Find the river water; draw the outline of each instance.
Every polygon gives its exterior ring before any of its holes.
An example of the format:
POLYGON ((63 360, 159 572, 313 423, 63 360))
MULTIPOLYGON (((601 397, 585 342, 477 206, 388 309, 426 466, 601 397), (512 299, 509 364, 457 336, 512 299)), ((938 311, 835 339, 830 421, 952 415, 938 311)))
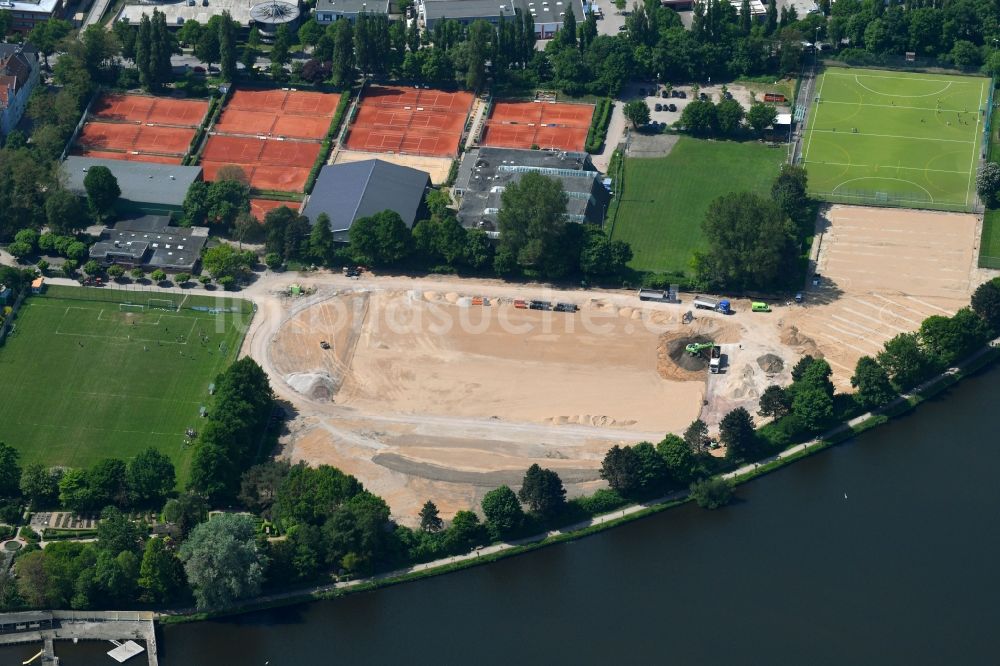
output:
MULTIPOLYGON (((1000 368, 971 379, 900 420, 739 488, 739 503, 713 513, 688 505, 589 538, 453 574, 332 601, 251 614, 229 620, 168 627, 161 633, 161 664, 172 666, 434 663, 549 663, 972 664, 1000 664, 1000 483, 1000 439, 994 431, 992 410, 1000 403, 1000 368)), ((65 666, 113 664, 83 647, 56 645, 65 666)))

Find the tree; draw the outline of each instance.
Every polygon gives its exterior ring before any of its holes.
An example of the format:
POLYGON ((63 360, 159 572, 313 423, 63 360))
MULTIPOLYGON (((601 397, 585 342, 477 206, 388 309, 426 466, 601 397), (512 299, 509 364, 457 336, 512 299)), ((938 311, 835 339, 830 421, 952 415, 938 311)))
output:
POLYGON ((34 510, 47 505, 54 501, 59 491, 59 475, 54 473, 41 463, 29 463, 22 472, 19 484, 21 492, 30 504, 30 508, 34 510))
POLYGON ((743 289, 771 289, 779 286, 789 275, 794 275, 798 254, 795 227, 774 202, 750 192, 737 192, 722 196, 711 203, 702 226, 710 249, 695 254, 695 264, 698 277, 710 286, 743 289))
POLYGON ((976 289, 971 298, 971 304, 973 311, 983 319, 994 333, 1000 331, 1000 278, 995 278, 980 285, 976 289))
POLYGON ((165 281, 168 275, 161 269, 156 269, 149 275, 153 282, 158 283, 165 281))
POLYGON ((800 419, 804 426, 810 430, 817 430, 829 422, 833 415, 833 403, 831 395, 819 388, 812 386, 806 386, 795 392, 792 404, 792 412, 800 419))
POLYGON ((991 207, 997 206, 998 200, 998 194, 1000 194, 1000 163, 989 161, 984 163, 977 174, 976 183, 977 193, 986 206, 991 207))
POLYGON ((636 129, 647 124, 650 119, 649 107, 644 100, 634 100, 625 104, 623 111, 624 116, 632 125, 636 129))
POLYGON ((951 365, 957 360, 970 353, 987 341, 989 331, 986 322, 968 307, 960 309, 952 318, 936 315, 932 315, 923 321, 920 328, 920 340, 925 351, 937 366, 943 368, 951 365))
POLYGON ((742 126, 745 111, 740 103, 735 99, 723 99, 716 106, 716 121, 719 132, 727 136, 732 136, 738 133, 742 126))
POLYGON ((772 184, 771 192, 772 198, 784 214, 797 224, 803 233, 811 233, 814 227, 814 222, 807 192, 807 173, 803 167, 789 164, 783 164, 778 176, 772 184))
POLYGON ((144 603, 163 604, 172 603, 183 589, 185 584, 183 566, 178 558, 168 549, 166 540, 156 537, 147 540, 143 554, 137 582, 141 592, 140 598, 144 603))
POLYGON ((494 538, 501 539, 507 538, 517 533, 523 524, 524 516, 521 506, 513 490, 505 485, 486 493, 482 500, 481 506, 487 522, 487 526, 494 538))
POLYGON ((3 442, 0 442, 0 498, 13 498, 21 495, 21 489, 20 485, 22 474, 22 470, 18 462, 19 454, 17 450, 3 442))
POLYGON ((58 483, 59 493, 59 503, 71 511, 79 513, 93 509, 99 503, 95 492, 88 482, 86 471, 81 469, 69 469, 63 474, 58 483))
POLYGON ((694 420, 685 431, 683 439, 694 453, 700 453, 706 451, 710 443, 709 431, 707 424, 699 418, 694 420))
POLYGON ((208 506, 204 498, 192 493, 183 493, 175 499, 168 500, 164 506, 163 512, 164 520, 177 526, 183 535, 187 535, 194 527, 207 519, 208 506))
POLYGON ((193 51, 195 56, 210 68, 213 62, 218 62, 220 57, 220 44, 219 39, 220 33, 218 26, 222 16, 213 16, 203 30, 198 31, 197 40, 194 45, 193 51))
POLYGON ((674 434, 668 434, 656 447, 657 453, 664 460, 670 479, 679 484, 687 484, 694 478, 698 470, 698 463, 692 449, 684 439, 674 434))
POLYGON ((112 506, 108 506, 101 511, 101 518, 97 526, 97 547, 113 554, 117 554, 123 551, 137 551, 141 544, 141 533, 137 525, 133 522, 118 509, 112 506))
POLYGON ((221 244, 202 251, 202 266, 217 280, 229 276, 234 278, 240 277, 251 268, 256 257, 252 252, 239 252, 229 244, 221 244))
POLYGON ((117 180, 108 168, 103 166, 92 166, 88 171, 84 179, 84 185, 92 213, 97 220, 104 220, 111 211, 121 193, 117 180))
POLYGON ((43 56, 45 68, 49 69, 48 55, 55 53, 59 44, 73 29, 72 23, 63 19, 51 18, 43 22, 38 23, 34 26, 28 35, 27 41, 39 51, 43 56))
POLYGON ((181 547, 180 554, 188 580, 192 587, 198 609, 224 608, 243 598, 257 594, 263 581, 267 558, 257 543, 255 521, 251 516, 240 514, 223 514, 194 528, 187 540, 181 547))
POLYGON ((85 273, 89 276, 95 276, 101 274, 103 271, 103 267, 100 263, 95 260, 91 259, 84 264, 83 269, 85 273))
POLYGON ((313 224, 309 239, 309 248, 310 254, 313 260, 322 265, 326 265, 332 260, 335 247, 335 241, 330 226, 330 219, 326 213, 320 213, 317 217, 313 224))
POLYGON ((732 460, 746 460, 752 456, 756 447, 756 437, 754 421, 748 411, 743 407, 739 407, 726 414, 720 422, 720 440, 726 447, 726 458, 732 460))
POLYGON ((690 484, 690 495, 701 508, 714 509, 722 507, 731 502, 734 488, 732 482, 721 477, 715 477, 690 484))
POLYGON ((602 479, 606 480, 612 489, 624 496, 629 496, 636 492, 642 485, 642 476, 641 461, 632 447, 615 445, 606 454, 603 460, 600 475, 602 479))
POLYGON ((325 28, 322 26, 313 18, 302 24, 298 31, 298 41, 304 45, 311 47, 315 47, 321 38, 325 33, 325 28))
POLYGON ((390 210, 386 210, 371 216, 360 218, 353 223, 348 232, 351 250, 358 261, 380 265, 390 265, 400 261, 408 254, 410 246, 410 231, 397 212, 390 210))
POLYGON ((145 270, 140 267, 136 267, 129 271, 130 276, 135 280, 139 280, 145 278, 145 270))
POLYGON ((633 257, 632 247, 626 242, 619 240, 612 240, 599 228, 593 228, 588 225, 585 230, 585 239, 579 260, 580 270, 585 274, 591 276, 605 276, 620 275, 627 271, 627 264, 633 257))
POLYGON ((834 394, 834 387, 831 380, 832 370, 828 362, 823 359, 815 359, 806 369, 795 385, 795 389, 806 388, 814 388, 822 391, 832 398, 834 394))
POLYGON ((760 398, 758 414, 762 416, 771 416, 778 420, 790 412, 792 399, 786 390, 779 386, 772 384, 765 389, 760 398))
POLYGON ((775 106, 761 102, 755 102, 751 106, 747 113, 747 121, 751 127, 757 134, 761 134, 777 120, 777 110, 775 106))
POLYGON ((442 528, 443 522, 439 516, 438 510, 436 506, 432 501, 428 500, 423 505, 420 512, 420 525, 421 529, 427 532, 439 532, 442 528))
POLYGON ((475 513, 465 510, 460 510, 455 515, 442 540, 444 549, 451 553, 464 553, 475 547, 482 545, 487 539, 486 529, 480 522, 475 513))
POLYGON ((518 181, 508 184, 501 195, 501 208, 498 215, 500 234, 498 256, 506 254, 512 259, 515 265, 546 276, 557 277, 566 273, 571 268, 566 262, 566 209, 568 198, 561 184, 557 179, 534 172, 524 173, 518 181))
POLYGON ((122 265, 118 264, 113 264, 107 268, 107 272, 108 276, 114 279, 119 279, 123 277, 125 273, 125 269, 122 265))
POLYGON ((793 382, 797 382, 803 378, 808 369, 817 359, 810 355, 805 355, 792 367, 791 374, 793 382))
POLYGON ((562 508, 565 502, 565 491, 562 482, 557 473, 551 470, 541 468, 538 464, 534 464, 526 471, 518 497, 532 511, 547 519, 557 514, 562 508))
POLYGON ((896 389, 902 391, 909 389, 930 376, 933 371, 933 367, 930 360, 921 347, 917 333, 901 333, 885 343, 882 351, 877 354, 876 360, 886 371, 896 389))
POLYGON ((190 280, 191 276, 190 273, 183 272, 177 273, 174 277, 174 281, 178 286, 182 286, 190 280))
POLYGON ((222 76, 228 81, 234 81, 237 74, 237 50, 236 45, 239 26, 231 17, 228 11, 223 11, 218 25, 219 33, 219 59, 222 76))
POLYGON ((127 464, 126 473, 126 481, 131 502, 138 506, 161 506, 167 497, 174 489, 176 481, 174 467, 169 458, 155 449, 151 447, 140 452, 127 464))
POLYGON ((855 371, 850 380, 852 387, 856 388, 855 399, 861 406, 867 409, 871 409, 883 406, 892 400, 898 395, 892 387, 887 372, 877 361, 869 356, 863 356, 857 360, 855 371))
POLYGON ((49 228, 57 233, 71 234, 87 226, 88 222, 85 210, 79 197, 63 188, 56 188, 49 193, 45 202, 45 215, 49 228))
POLYGON ((176 35, 180 44, 187 46, 196 46, 205 27, 198 21, 194 19, 186 19, 177 31, 176 35))
POLYGON ((327 28, 328 34, 332 31, 331 79, 336 87, 343 88, 350 86, 356 79, 354 43, 354 30, 350 21, 337 21, 327 28))
POLYGON ((677 124, 688 132, 697 136, 711 135, 716 129, 718 121, 716 104, 709 100, 696 100, 688 103, 681 112, 681 116, 677 124))
POLYGON ((290 464, 286 461, 269 461, 250 467, 241 477, 240 490, 238 498, 247 508, 255 512, 269 517, 271 508, 277 498, 278 491, 291 469, 290 464))

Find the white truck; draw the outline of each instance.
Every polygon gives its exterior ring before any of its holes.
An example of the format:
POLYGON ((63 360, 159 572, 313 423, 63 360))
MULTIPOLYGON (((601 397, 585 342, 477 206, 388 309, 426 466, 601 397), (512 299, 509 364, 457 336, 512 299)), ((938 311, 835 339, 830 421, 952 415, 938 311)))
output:
POLYGON ((717 374, 720 372, 721 364, 721 347, 718 345, 713 345, 710 354, 710 363, 709 365, 710 373, 717 374))
POLYGON ((716 299, 704 296, 698 296, 691 302, 695 307, 705 309, 717 311, 724 314, 728 314, 731 312, 729 300, 721 299, 716 299))

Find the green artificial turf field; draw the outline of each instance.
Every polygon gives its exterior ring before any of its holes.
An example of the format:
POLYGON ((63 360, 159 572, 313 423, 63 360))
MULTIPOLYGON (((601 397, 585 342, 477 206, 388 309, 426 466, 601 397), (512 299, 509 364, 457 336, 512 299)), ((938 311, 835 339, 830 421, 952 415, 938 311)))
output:
POLYGON ((975 201, 974 178, 982 150, 983 112, 989 100, 989 80, 984 78, 875 70, 831 68, 820 76, 803 141, 802 153, 812 193, 821 198, 849 203, 869 203, 954 210, 969 210, 975 201))
POLYGON ((617 216, 612 236, 616 240, 624 240, 631 245, 635 257, 629 265, 638 270, 674 273, 690 272, 690 260, 694 251, 704 247, 701 225, 710 203, 721 195, 737 191, 754 191, 766 196, 786 157, 786 151, 754 142, 711 141, 682 137, 665 158, 627 158, 625 162, 624 187, 620 186, 617 216))
POLYGON ((0 351, 0 424, 4 425, 0 438, 20 451, 22 464, 38 461, 51 465, 85 467, 105 457, 128 459, 151 445, 173 459, 181 484, 187 478, 190 447, 184 443, 186 428, 200 429, 199 407, 209 403, 208 385, 234 360, 251 317, 251 304, 242 300, 175 294, 50 286, 44 295, 28 297, 17 318, 15 328, 0 351), (189 308, 236 308, 240 312, 212 313, 189 308), (152 308, 149 301, 166 308, 183 301, 181 310, 152 308), (142 304, 143 308, 119 305, 123 301, 142 304))

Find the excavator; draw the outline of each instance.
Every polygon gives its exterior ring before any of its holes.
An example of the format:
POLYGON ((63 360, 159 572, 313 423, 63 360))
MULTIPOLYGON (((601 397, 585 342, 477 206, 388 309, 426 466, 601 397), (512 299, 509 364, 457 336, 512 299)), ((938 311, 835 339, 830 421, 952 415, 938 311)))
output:
POLYGON ((706 342, 702 343, 691 343, 685 346, 685 351, 693 356, 698 355, 705 349, 710 349, 714 346, 714 342, 706 342))

